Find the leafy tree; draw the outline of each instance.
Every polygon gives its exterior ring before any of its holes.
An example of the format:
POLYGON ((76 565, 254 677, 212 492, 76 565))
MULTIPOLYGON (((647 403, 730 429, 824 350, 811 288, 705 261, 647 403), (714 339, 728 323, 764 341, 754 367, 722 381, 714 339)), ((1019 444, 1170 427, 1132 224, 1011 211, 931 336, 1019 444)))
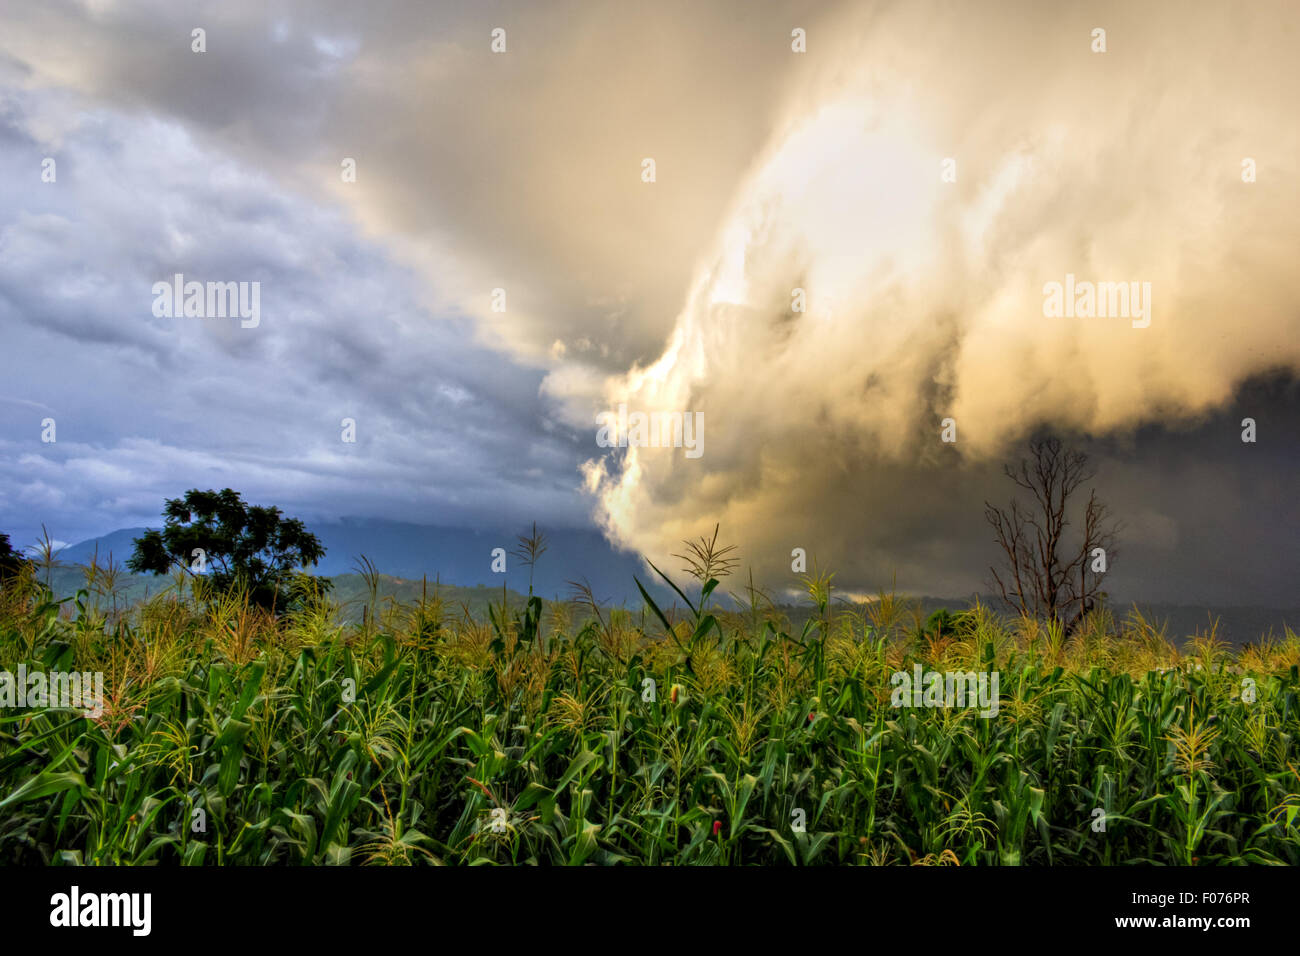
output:
POLYGON ((252 603, 272 610, 287 605, 297 569, 317 564, 326 551, 318 539, 307 531, 301 520, 282 518, 279 508, 247 505, 238 493, 228 488, 221 491, 190 489, 183 498, 166 500, 164 509, 165 527, 160 531, 153 528, 134 541, 134 552, 127 565, 132 572, 166 574, 178 568, 196 577, 204 574, 218 589, 240 588, 246 590, 252 603))
POLYGON ((970 633, 974 622, 971 614, 966 611, 953 611, 945 607, 933 611, 918 629, 916 636, 923 640, 933 640, 946 636, 956 636, 970 633))
POLYGON ((12 548, 8 534, 0 532, 0 580, 7 579, 18 575, 30 563, 20 551, 16 551, 12 548))

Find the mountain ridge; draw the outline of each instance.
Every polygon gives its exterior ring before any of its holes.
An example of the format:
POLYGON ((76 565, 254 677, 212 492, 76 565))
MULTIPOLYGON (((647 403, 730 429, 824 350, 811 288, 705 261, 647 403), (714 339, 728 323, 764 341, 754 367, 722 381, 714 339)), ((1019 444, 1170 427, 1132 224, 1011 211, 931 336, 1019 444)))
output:
MULTIPOLYGON (((511 552, 518 547, 517 536, 503 531, 421 525, 349 517, 311 527, 326 547, 326 556, 311 572, 337 579, 353 577, 363 553, 383 576, 399 583, 421 582, 473 592, 480 588, 499 595, 503 584, 511 594, 527 594, 530 570, 511 552), (503 574, 492 571, 493 548, 505 549, 507 570, 503 574)), ((586 580, 601 603, 639 608, 643 603, 635 582, 637 578, 666 609, 678 600, 632 553, 615 549, 597 531, 578 529, 541 530, 547 536, 547 548, 533 570, 533 592, 549 600, 571 597, 573 580, 586 580)), ((1126 617, 1135 605, 1150 620, 1167 623, 1170 636, 1180 639, 1209 631, 1217 618, 1220 638, 1238 645, 1272 634, 1282 637, 1287 626, 1300 629, 1300 608, 1191 605, 1128 601, 1111 606, 1117 620, 1126 617)), ((87 563, 98 547, 99 563, 105 563, 110 553, 122 565, 132 552, 133 542, 146 528, 123 528, 62 548, 55 557, 66 566, 87 563)), ((997 603, 988 594, 951 597, 912 595, 925 615, 941 607, 964 609, 976 598, 987 604, 997 603)), ((53 577, 58 591, 75 592, 77 573, 66 567, 53 577)), ((800 605, 784 602, 781 606, 802 613, 800 605)))

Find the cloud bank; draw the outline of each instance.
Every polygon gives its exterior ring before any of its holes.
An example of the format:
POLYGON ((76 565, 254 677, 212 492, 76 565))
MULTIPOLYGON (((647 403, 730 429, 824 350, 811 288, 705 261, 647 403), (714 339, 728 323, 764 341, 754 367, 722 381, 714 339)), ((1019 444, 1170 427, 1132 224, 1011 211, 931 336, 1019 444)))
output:
POLYGON ((1148 598, 1280 600, 1295 562, 1294 441, 1300 411, 1287 386, 1239 391, 1254 375, 1298 368, 1296 75, 1290 48, 1300 17, 1292 4, 999 4, 664 2, 652 13, 614 4, 139 3, 56 1, 6 9, 0 31, 0 320, 14 361, 3 398, 3 519, 20 531, 47 514, 68 516, 66 538, 153 520, 163 495, 223 482, 306 515, 371 515, 417 521, 596 523, 658 562, 718 521, 758 576, 778 588, 791 584, 789 550, 803 546, 857 590, 889 584, 941 594, 979 587, 991 552, 980 504, 1005 493, 997 468, 1039 426, 1071 434, 1097 456, 1100 488, 1131 526, 1116 582, 1148 598), (263 281, 263 321, 256 331, 159 321, 149 314, 151 284, 178 272, 201 279, 263 281), (704 414, 703 451, 599 448, 597 414, 619 408, 704 414), (1151 283, 1151 322, 1043 315, 1044 284, 1077 280, 1151 283), (58 447, 39 444, 36 423, 52 411, 61 423, 58 447), (44 156, 59 158, 59 187, 34 186, 44 156), (1261 443, 1243 447, 1237 421, 1259 417, 1261 443), (358 418, 358 446, 338 444, 339 419, 358 418), (207 53, 191 51, 194 27, 207 29, 207 53), (806 30, 807 53, 791 52, 792 29, 806 30), (489 48, 496 27, 507 30, 508 53, 489 48), (939 441, 945 418, 955 421, 957 443, 939 441), (356 160, 356 182, 340 179, 343 159, 356 160), (1256 182, 1242 182, 1242 159, 1255 161, 1256 182), (656 182, 641 180, 644 159, 656 160, 656 182))
MULTIPOLYGON (((739 190, 699 266, 662 356, 607 383, 609 405, 703 411, 709 448, 698 462, 671 450, 640 448, 590 461, 587 474, 606 525, 616 537, 656 556, 716 517, 770 579, 788 579, 791 548, 822 552, 849 580, 889 581, 896 570, 910 587, 926 587, 944 527, 979 530, 950 506, 1003 494, 989 468, 1042 426, 1079 438, 1131 434, 1144 425, 1184 427, 1224 404, 1244 380, 1273 369, 1300 370, 1297 171, 1297 128, 1288 111, 1297 86, 1278 17, 1296 25, 1294 9, 1226 10, 1180 5, 1170 21, 1148 6, 1067 12, 1025 6, 952 10, 909 4, 865 17, 845 16, 823 54, 841 67, 800 85, 790 98, 778 131, 739 190), (1151 283, 1151 322, 1145 329, 1123 317, 1045 317, 1044 285, 1077 280, 1151 283), (1092 52, 1091 29, 1107 26, 1107 52, 1092 52), (941 442, 941 421, 955 422, 957 442, 941 442), (1257 166, 1256 182, 1242 182, 1245 157, 1257 166)), ((1173 521, 1137 510, 1139 544, 1158 547, 1173 521)), ((1252 446, 1224 444, 1225 454, 1241 457, 1252 446)))

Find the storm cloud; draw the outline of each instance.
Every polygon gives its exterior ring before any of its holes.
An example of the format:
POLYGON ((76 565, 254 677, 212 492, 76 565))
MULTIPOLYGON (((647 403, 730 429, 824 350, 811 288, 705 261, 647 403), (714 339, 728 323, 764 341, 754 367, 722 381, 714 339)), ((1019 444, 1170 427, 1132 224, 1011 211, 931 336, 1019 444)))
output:
POLYGON ((835 569, 841 587, 955 593, 981 587, 991 551, 981 502, 1006 496, 1000 465, 1046 427, 1093 453, 1100 489, 1128 525, 1114 590, 1151 599, 1286 602, 1293 596, 1297 405, 1291 377, 1300 366, 1297 165, 1293 5, 1097 4, 1064 10, 1039 4, 665 3, 647 12, 619 4, 114 3, 102 1, 7 8, 0 31, 0 309, 6 348, 0 512, 21 541, 46 519, 65 540, 155 520, 161 500, 192 486, 229 485, 308 517, 347 514, 450 523, 591 521, 658 563, 716 522, 766 584, 791 587, 790 549, 801 546, 835 569), (262 324, 153 317, 150 286, 179 272, 199 280, 261 282, 262 324), (696 460, 673 448, 598 448, 596 416, 617 406, 704 414, 704 454, 696 460), (1078 281, 1151 283, 1151 320, 1044 315, 1045 283, 1078 281), (1242 444, 1239 421, 1259 419, 1259 443, 1242 444), (339 442, 342 418, 357 420, 357 443, 339 442), (58 422, 57 444, 39 441, 44 417, 58 422), (44 158, 57 160, 57 183, 39 181, 44 158), (945 418, 956 423, 956 444, 939 440, 945 418), (807 53, 791 50, 793 29, 805 31, 807 53), (205 29, 206 53, 192 51, 193 29, 205 29), (490 49, 495 28, 505 30, 506 53, 490 49))

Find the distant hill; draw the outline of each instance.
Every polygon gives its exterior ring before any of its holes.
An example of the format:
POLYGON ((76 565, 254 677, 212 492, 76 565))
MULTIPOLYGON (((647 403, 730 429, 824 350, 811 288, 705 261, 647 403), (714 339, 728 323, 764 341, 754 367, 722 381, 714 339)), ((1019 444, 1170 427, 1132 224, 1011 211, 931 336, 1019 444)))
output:
MULTIPOLYGON (((326 556, 311 572, 331 577, 356 572, 358 558, 364 554, 381 573, 417 581, 424 576, 461 586, 507 587, 527 594, 530 572, 511 551, 517 548, 517 532, 427 526, 379 520, 346 518, 334 523, 313 523, 308 528, 325 544, 326 556), (507 550, 505 574, 492 571, 494 548, 507 550)), ((570 580, 586 578, 599 599, 617 604, 641 601, 633 577, 652 584, 636 555, 614 549, 598 532, 587 530, 539 528, 546 535, 546 549, 533 572, 534 592, 548 599, 565 598, 571 593, 570 580)), ((73 564, 88 562, 98 545, 100 563, 106 561, 109 551, 123 565, 133 551, 133 540, 146 530, 133 527, 75 544, 59 552, 59 560, 73 564)))
MULTIPOLYGON (((1270 635, 1276 639, 1283 639, 1287 626, 1300 633, 1300 607, 1284 608, 1188 606, 1136 601, 1137 608, 1146 620, 1158 628, 1164 626, 1166 637, 1178 644, 1198 635, 1208 635, 1217 620, 1217 639, 1235 646, 1255 642, 1270 635)), ((929 596, 914 597, 924 617, 942 608, 958 610, 972 606, 975 599, 973 595, 961 598, 944 598, 929 596)), ((1125 621, 1133 610, 1135 602, 1116 602, 1110 609, 1117 623, 1125 621)), ((786 610, 796 631, 811 612, 810 608, 797 606, 786 610)), ((998 608, 998 601, 990 595, 981 595, 979 600, 987 607, 998 608)))
MULTIPOLYGON (((383 575, 378 589, 377 606, 379 615, 393 601, 409 606, 423 598, 442 598, 446 618, 459 618, 467 612, 475 619, 486 619, 488 605, 499 606, 504 598, 512 609, 521 609, 527 597, 512 590, 482 586, 463 587, 429 581, 401 579, 383 575)), ((367 582, 359 574, 332 576, 331 599, 341 604, 344 621, 360 621, 369 596, 367 582)), ((122 609, 165 591, 174 583, 169 576, 123 574, 117 584, 117 606, 122 609)), ((64 567, 52 571, 50 585, 57 598, 71 597, 86 584, 81 569, 64 567)), ((102 595, 95 598, 98 609, 105 611, 112 606, 112 597, 102 595)), ((37 577, 43 580, 43 571, 37 577)))
MULTIPOLYGON (((424 586, 431 594, 438 583, 447 607, 466 607, 475 615, 485 614, 488 602, 500 602, 504 583, 511 605, 519 606, 528 590, 528 568, 508 553, 506 574, 492 573, 492 549, 500 547, 509 552, 518 546, 512 533, 347 518, 338 522, 313 524, 310 529, 326 544, 326 557, 312 572, 335 579, 335 597, 349 605, 348 617, 359 616, 365 593, 364 581, 355 574, 357 558, 364 553, 384 576, 381 594, 405 602, 418 598, 424 586)), ((570 598, 570 580, 586 578, 601 603, 640 610, 643 603, 633 578, 639 578, 665 610, 674 604, 674 596, 643 569, 637 555, 615 550, 594 530, 546 530, 547 549, 538 562, 534 576, 534 592, 548 600, 570 598)), ((1207 631, 1217 619, 1219 638, 1236 646, 1269 635, 1284 636, 1286 626, 1300 630, 1300 608, 1186 606, 1137 602, 1146 619, 1168 624, 1167 635, 1177 641, 1207 631)), ((88 563, 97 546, 100 564, 107 563, 109 552, 123 566, 143 528, 123 529, 64 548, 57 557, 66 566, 53 572, 52 584, 59 597, 73 594, 85 581, 74 565, 88 563)), ((169 578, 123 574, 119 600, 130 603, 169 587, 169 578)), ((925 616, 941 607, 960 609, 970 606, 974 595, 960 598, 916 597, 925 616)), ((810 612, 806 606, 782 606, 796 632, 810 612)), ((1129 603, 1113 606, 1115 616, 1122 620, 1133 606, 1129 603)), ((720 596, 722 607, 735 607, 727 597, 720 596)), ((983 603, 996 606, 990 597, 982 596, 983 603)))

